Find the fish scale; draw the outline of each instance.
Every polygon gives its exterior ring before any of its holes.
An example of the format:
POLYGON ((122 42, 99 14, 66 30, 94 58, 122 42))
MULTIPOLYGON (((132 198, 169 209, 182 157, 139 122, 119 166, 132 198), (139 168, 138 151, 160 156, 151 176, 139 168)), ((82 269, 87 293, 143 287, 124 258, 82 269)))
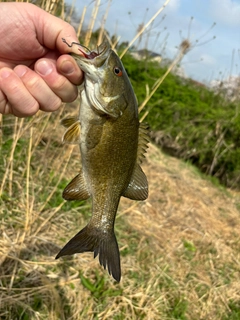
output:
POLYGON ((66 244, 58 254, 56 258, 67 255, 89 251, 94 253, 94 257, 99 256, 100 263, 116 281, 120 281, 121 277, 120 254, 114 230, 114 224, 118 206, 121 196, 127 197, 133 200, 145 200, 148 195, 148 186, 147 179, 140 166, 147 148, 148 136, 146 125, 139 123, 137 100, 127 74, 121 61, 117 54, 110 47, 106 40, 94 51, 87 53, 81 45, 74 43, 78 47, 81 54, 72 54, 79 66, 85 72, 84 81, 80 88, 80 106, 79 117, 63 119, 62 123, 67 129, 63 137, 64 143, 76 143, 80 145, 81 161, 81 170, 75 178, 68 184, 63 193, 63 198, 67 200, 84 200, 88 198, 92 198, 92 215, 89 223, 66 244))

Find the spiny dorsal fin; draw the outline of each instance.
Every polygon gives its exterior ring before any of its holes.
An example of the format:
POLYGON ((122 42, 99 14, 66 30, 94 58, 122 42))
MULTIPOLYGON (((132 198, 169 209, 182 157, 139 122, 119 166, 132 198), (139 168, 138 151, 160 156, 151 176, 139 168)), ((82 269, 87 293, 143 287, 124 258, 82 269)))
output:
POLYGON ((65 127, 68 128, 79 120, 78 119, 77 117, 68 117, 63 119, 62 119, 60 123, 65 127))
POLYGON ((62 139, 63 143, 74 144, 78 144, 80 140, 80 123, 81 122, 77 121, 71 125, 66 131, 64 134, 62 139))
POLYGON ((148 147, 149 139, 149 128, 147 124, 141 123, 140 122, 139 131, 138 149, 137 154, 137 163, 141 164, 142 161, 145 156, 143 155, 145 154, 148 147))
POLYGON ((129 184, 123 195, 123 196, 133 200, 143 200, 147 199, 148 195, 148 184, 147 179, 139 164, 136 164, 129 184))
POLYGON ((65 200, 85 200, 89 198, 90 196, 90 194, 87 188, 86 184, 82 171, 66 186, 66 187, 64 190, 62 195, 65 200))

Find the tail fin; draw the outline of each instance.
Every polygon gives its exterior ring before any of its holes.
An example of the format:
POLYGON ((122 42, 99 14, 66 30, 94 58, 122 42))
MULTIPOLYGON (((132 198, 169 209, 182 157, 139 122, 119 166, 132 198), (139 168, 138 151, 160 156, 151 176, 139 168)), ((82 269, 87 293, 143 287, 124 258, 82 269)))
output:
POLYGON ((101 232, 97 229, 92 229, 87 226, 74 236, 61 250, 56 257, 57 260, 60 256, 71 255, 77 253, 81 253, 89 251, 94 253, 94 259, 99 253, 99 261, 102 266, 106 269, 106 266, 110 275, 112 275, 115 280, 119 282, 121 278, 121 274, 120 259, 119 250, 117 242, 114 231, 106 233, 101 232))

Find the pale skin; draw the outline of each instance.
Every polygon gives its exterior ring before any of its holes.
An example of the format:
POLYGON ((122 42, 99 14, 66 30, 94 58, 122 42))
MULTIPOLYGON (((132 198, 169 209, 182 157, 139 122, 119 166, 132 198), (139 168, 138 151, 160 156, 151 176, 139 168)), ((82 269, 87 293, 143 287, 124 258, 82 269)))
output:
POLYGON ((48 13, 34 5, 27 3, 0 3, 0 19, 1 23, 0 36, 0 113, 5 114, 12 114, 19 117, 25 117, 33 115, 40 109, 49 112, 57 110, 63 102, 70 102, 75 100, 78 94, 77 87, 83 81, 83 74, 73 58, 66 53, 72 51, 62 40, 63 37, 69 43, 78 41, 74 28, 66 22, 48 13))

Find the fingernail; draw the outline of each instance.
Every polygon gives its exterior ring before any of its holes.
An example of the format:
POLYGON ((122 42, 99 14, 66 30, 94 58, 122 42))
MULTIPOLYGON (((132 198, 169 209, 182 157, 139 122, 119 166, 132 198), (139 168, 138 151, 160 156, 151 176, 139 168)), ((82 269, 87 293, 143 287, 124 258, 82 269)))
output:
POLYGON ((53 66, 51 62, 42 60, 42 61, 37 62, 36 66, 35 67, 36 71, 41 75, 44 76, 49 75, 53 70, 53 66))
POLYGON ((0 76, 3 80, 4 79, 10 76, 11 73, 12 72, 5 68, 1 70, 0 71, 0 76))
POLYGON ((72 74, 75 70, 73 64, 69 61, 63 61, 63 62, 60 67, 61 72, 67 75, 68 75, 72 74))
POLYGON ((26 75, 27 69, 25 66, 18 65, 20 66, 17 66, 14 70, 15 72, 20 78, 24 76, 25 73, 26 75))

